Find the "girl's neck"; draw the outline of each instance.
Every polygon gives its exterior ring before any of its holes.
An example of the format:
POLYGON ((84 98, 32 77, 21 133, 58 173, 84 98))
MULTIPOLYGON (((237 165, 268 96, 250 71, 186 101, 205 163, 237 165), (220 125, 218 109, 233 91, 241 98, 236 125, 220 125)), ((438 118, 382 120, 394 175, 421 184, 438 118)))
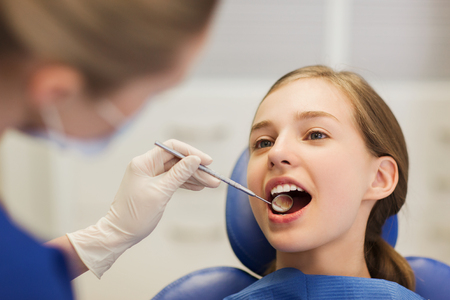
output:
POLYGON ((291 267, 299 270, 306 274, 344 276, 362 277, 369 278, 371 277, 365 261, 364 252, 364 236, 356 236, 350 233, 332 242, 310 250, 302 252, 289 253, 277 251, 276 269, 291 267))
POLYGON ((348 257, 347 255, 344 256, 328 255, 326 251, 321 253, 318 251, 311 251, 304 253, 286 253, 278 254, 276 265, 276 270, 288 267, 295 268, 306 274, 339 276, 346 276, 370 278, 370 275, 363 255, 359 256, 348 257))

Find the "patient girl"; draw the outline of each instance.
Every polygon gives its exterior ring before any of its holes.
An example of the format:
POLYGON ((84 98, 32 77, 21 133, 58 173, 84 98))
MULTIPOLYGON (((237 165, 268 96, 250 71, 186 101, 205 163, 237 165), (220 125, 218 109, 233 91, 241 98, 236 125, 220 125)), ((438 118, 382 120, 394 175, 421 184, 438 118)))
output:
MULTIPOLYGON (((294 206, 284 214, 273 210, 266 204, 254 198, 250 200, 254 215, 265 236, 278 253, 272 271, 290 267, 307 274, 387 279, 414 291, 414 275, 406 260, 381 238, 381 228, 387 218, 397 213, 405 202, 408 172, 408 156, 404 138, 399 125, 387 105, 362 78, 351 72, 336 72, 324 66, 314 66, 298 69, 284 76, 273 85, 257 110, 250 135, 250 159, 248 167, 248 188, 269 200, 282 193, 288 193, 294 200, 294 206)), ((419 296, 399 286, 394 285, 414 299, 419 296)))

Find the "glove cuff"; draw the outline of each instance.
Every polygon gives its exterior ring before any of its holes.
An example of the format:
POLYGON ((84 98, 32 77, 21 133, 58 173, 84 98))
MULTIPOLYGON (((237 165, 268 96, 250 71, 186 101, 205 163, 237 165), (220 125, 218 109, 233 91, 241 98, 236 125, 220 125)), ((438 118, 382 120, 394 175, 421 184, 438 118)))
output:
POLYGON ((135 243, 131 238, 127 238, 127 234, 114 226, 107 218, 103 217, 96 224, 84 229, 71 233, 66 234, 78 255, 85 265, 91 271, 100 279, 103 274, 110 268, 120 255, 135 243))

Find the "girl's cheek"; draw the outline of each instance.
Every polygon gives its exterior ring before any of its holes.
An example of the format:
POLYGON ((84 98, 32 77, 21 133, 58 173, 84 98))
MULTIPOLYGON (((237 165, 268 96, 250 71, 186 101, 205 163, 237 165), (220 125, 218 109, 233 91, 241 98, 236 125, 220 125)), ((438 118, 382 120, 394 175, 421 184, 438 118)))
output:
MULTIPOLYGON (((257 187, 257 179, 255 174, 250 172, 249 174, 248 172, 247 180, 248 188, 253 191, 256 187, 257 187)), ((256 191, 254 191, 254 192, 258 192, 256 191)))
POLYGON ((260 192, 260 189, 262 189, 263 171, 263 169, 254 164, 249 164, 247 172, 247 179, 248 187, 255 192, 260 192))

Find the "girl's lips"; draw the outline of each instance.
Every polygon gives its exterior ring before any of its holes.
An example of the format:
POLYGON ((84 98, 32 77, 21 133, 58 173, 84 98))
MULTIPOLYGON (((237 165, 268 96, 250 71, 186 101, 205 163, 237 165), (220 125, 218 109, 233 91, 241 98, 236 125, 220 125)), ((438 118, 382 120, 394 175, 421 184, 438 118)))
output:
MULTIPOLYGON (((307 205, 300 209, 292 213, 286 214, 275 214, 272 209, 269 205, 267 205, 268 215, 269 221, 273 223, 289 223, 294 221, 300 218, 305 212, 307 210, 312 199, 307 205)), ((265 187, 266 199, 272 199, 271 191, 274 187, 278 185, 289 184, 293 184, 307 192, 307 191, 300 183, 293 179, 288 177, 276 177, 278 178, 273 178, 267 182, 265 187)))
POLYGON ((310 204, 308 204, 301 209, 292 213, 288 214, 275 214, 269 206, 270 205, 267 205, 268 211, 268 217, 270 222, 275 223, 289 223, 294 221, 300 218, 305 212, 308 208, 310 204))

